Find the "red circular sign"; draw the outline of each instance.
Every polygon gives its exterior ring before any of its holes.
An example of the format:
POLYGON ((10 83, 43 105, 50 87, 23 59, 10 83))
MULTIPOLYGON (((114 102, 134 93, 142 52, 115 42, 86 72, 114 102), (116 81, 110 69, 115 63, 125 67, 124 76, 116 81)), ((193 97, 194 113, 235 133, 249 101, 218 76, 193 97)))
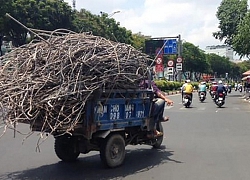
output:
POLYGON ((157 65, 158 64, 162 64, 162 58, 158 57, 156 60, 157 65))
POLYGON ((168 66, 171 67, 174 65, 174 61, 173 60, 169 60, 168 62, 168 66))
POLYGON ((178 57, 176 61, 179 63, 183 62, 182 61, 182 58, 180 57, 178 57))

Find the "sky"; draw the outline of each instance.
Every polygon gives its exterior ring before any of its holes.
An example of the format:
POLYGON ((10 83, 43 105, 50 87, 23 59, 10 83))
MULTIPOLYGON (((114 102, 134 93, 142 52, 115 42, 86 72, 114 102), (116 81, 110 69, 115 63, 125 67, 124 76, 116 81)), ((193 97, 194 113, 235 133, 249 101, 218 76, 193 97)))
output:
MULTIPOLYGON (((133 33, 140 33, 146 36, 157 37, 175 37, 181 34, 181 39, 185 41, 193 44, 204 50, 206 46, 219 45, 224 43, 212 37, 212 33, 218 31, 219 22, 216 16, 217 10, 222 0, 76 0, 76 10, 85 9, 96 15, 100 14, 101 11, 111 15, 110 17, 114 18, 120 25, 133 33), (119 11, 119 13, 112 14, 117 11, 119 11)), ((72 5, 72 0, 63 0, 71 5, 72 5)))

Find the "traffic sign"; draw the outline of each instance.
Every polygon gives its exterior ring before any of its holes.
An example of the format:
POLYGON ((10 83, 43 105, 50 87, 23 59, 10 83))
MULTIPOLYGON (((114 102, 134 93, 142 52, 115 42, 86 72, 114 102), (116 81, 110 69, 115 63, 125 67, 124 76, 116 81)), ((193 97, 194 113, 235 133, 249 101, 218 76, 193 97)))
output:
POLYGON ((162 64, 160 65, 156 65, 155 67, 155 71, 158 72, 162 72, 164 70, 164 66, 162 64))
POLYGON ((173 67, 167 67, 167 74, 169 75, 173 75, 174 69, 173 67))
POLYGON ((176 70, 178 71, 182 71, 182 63, 176 63, 176 70))
POLYGON ((175 66, 174 65, 174 61, 173 60, 169 60, 167 64, 168 66, 169 67, 175 66))
POLYGON ((181 63, 182 62, 182 58, 180 57, 178 57, 176 61, 178 62, 176 63, 181 63))
POLYGON ((163 64, 163 61, 161 57, 158 57, 156 60, 156 64, 161 65, 159 64, 163 64))
POLYGON ((157 49, 159 48, 161 49, 164 43, 164 40, 146 40, 145 43, 145 48, 146 54, 152 55, 155 54, 157 49))
POLYGON ((164 40, 164 54, 177 54, 177 40, 175 39, 166 39, 168 40, 164 40))

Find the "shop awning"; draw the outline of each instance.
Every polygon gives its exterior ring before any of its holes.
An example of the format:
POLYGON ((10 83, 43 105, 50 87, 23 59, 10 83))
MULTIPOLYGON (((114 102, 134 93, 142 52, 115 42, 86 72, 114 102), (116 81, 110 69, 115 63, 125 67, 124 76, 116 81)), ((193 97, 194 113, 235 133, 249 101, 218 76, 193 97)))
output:
POLYGON ((247 76, 242 78, 242 81, 249 79, 250 79, 250 75, 247 76))
POLYGON ((243 76, 247 76, 250 75, 250 70, 247 71, 242 74, 243 76))

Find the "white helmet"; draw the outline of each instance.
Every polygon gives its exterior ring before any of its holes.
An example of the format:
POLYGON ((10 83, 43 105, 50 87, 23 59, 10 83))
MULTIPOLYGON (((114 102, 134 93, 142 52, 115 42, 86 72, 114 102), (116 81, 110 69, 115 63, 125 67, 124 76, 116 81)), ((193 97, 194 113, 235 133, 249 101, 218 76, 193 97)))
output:
POLYGON ((191 83, 190 82, 189 78, 188 80, 186 80, 187 83, 191 83))
POLYGON ((220 84, 222 84, 222 81, 220 80, 217 82, 220 84))

